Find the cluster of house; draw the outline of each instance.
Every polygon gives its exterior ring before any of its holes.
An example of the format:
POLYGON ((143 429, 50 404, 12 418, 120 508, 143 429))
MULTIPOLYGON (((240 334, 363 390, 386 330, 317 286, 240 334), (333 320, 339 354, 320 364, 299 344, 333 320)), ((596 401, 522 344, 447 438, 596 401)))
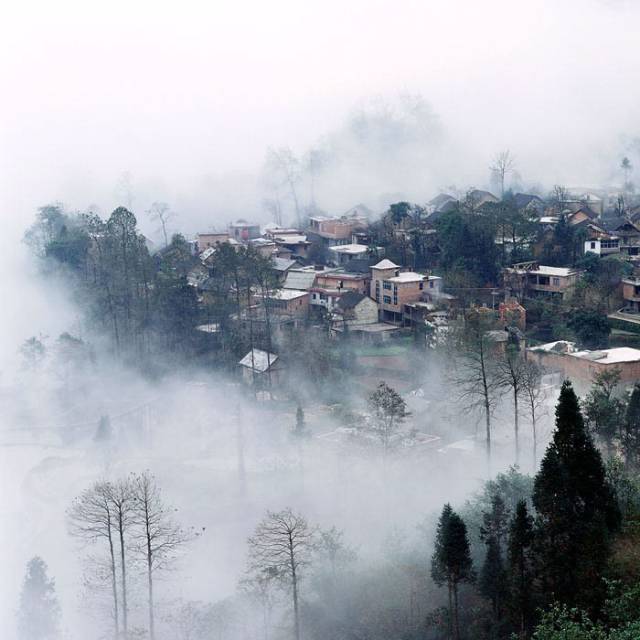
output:
MULTIPOLYGON (((198 233, 193 244, 201 263, 188 278, 206 297, 208 282, 208 268, 217 249, 223 242, 235 247, 250 246, 271 260, 276 287, 263 291, 255 291, 247 307, 241 311, 241 320, 250 323, 255 336, 267 331, 274 335, 309 319, 325 323, 331 335, 348 333, 365 341, 380 342, 407 327, 428 326, 435 332, 447 326, 455 297, 444 292, 442 279, 431 273, 419 273, 384 257, 384 247, 374 247, 369 232, 369 220, 372 214, 365 205, 358 205, 340 216, 311 216, 306 229, 283 227, 273 223, 263 226, 240 220, 229 225, 226 232, 198 233)), ((530 213, 540 226, 529 246, 537 260, 515 264, 504 270, 504 302, 499 304, 494 338, 497 346, 513 338, 506 330, 507 325, 524 330, 526 313, 521 304, 524 300, 539 297, 561 300, 570 294, 582 275, 580 270, 570 267, 546 266, 539 261, 561 218, 578 233, 584 250, 601 256, 619 254, 632 263, 640 259, 640 207, 626 209, 624 215, 617 215, 604 196, 592 193, 569 196, 552 204, 533 194, 518 193, 513 196, 515 206, 530 213)), ((554 369, 576 377, 590 377, 592 371, 613 364, 629 369, 629 377, 640 378, 639 354, 636 350, 597 352, 578 351, 570 343, 555 343, 529 351, 554 369)), ((277 376, 280 363, 277 355, 255 349, 239 362, 253 380, 256 374, 277 376)), ((435 224, 443 215, 459 206, 460 200, 448 194, 439 194, 421 211, 422 223, 435 234, 435 224)), ((624 310, 640 313, 640 275, 623 280, 624 310)), ((466 194, 465 206, 480 211, 499 202, 499 198, 486 191, 474 190, 466 194)), ((402 233, 414 220, 398 222, 398 233, 402 233)), ((216 332, 216 325, 203 325, 200 330, 216 332)))

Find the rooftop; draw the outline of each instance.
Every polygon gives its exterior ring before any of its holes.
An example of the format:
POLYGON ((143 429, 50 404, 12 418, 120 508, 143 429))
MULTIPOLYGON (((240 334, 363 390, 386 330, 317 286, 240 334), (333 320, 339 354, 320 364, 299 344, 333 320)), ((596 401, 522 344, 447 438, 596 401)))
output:
POLYGON ((301 244, 307 242, 307 235, 302 235, 286 234, 282 236, 278 235, 274 235, 274 239, 277 243, 286 244, 301 244))
POLYGON ((338 253, 348 254, 355 255, 359 255, 367 252, 368 248, 367 245, 355 244, 348 244, 344 245, 341 245, 329 247, 329 250, 338 253))
POLYGON ((291 269, 293 270, 288 271, 286 279, 283 286, 285 289, 296 290, 309 290, 314 284, 316 276, 316 272, 312 271, 304 271, 291 269))
POLYGON ((415 272, 401 272, 396 276, 388 279, 387 281, 395 283, 399 283, 420 282, 425 280, 426 276, 415 272))
POLYGON ((397 265, 390 260, 388 259, 383 259, 378 263, 370 268, 375 269, 381 269, 383 270, 388 269, 399 268, 399 265, 397 265))
POLYGON ((564 354, 573 357, 596 362, 603 364, 616 364, 626 362, 633 362, 640 361, 640 349, 628 347, 620 347, 593 351, 589 350, 580 350, 576 349, 575 343, 561 340, 537 346, 530 349, 532 351, 542 351, 552 353, 564 354))
POLYGON ((289 289, 279 289, 274 292, 268 295, 268 298, 278 300, 292 300, 303 296, 308 295, 308 292, 303 290, 289 289))
POLYGON ((238 363, 240 365, 261 373, 265 372, 277 361, 278 357, 277 355, 258 349, 254 348, 245 355, 238 363))

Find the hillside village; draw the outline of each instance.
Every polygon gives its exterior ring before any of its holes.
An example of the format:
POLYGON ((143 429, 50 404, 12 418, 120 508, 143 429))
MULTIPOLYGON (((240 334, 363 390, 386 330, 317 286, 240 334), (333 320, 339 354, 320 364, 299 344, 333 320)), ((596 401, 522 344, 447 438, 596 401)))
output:
MULTIPOLYGON (((471 313, 481 313, 491 318, 490 334, 496 342, 507 339, 509 328, 517 328, 523 346, 558 380, 567 376, 582 385, 589 385, 594 373, 614 367, 621 369, 623 381, 631 383, 640 377, 640 276, 640 203, 626 192, 575 193, 557 186, 549 197, 523 193, 506 193, 502 199, 487 191, 471 190, 461 200, 442 192, 423 206, 400 201, 378 216, 361 204, 338 216, 310 215, 303 228, 285 228, 272 223, 263 226, 242 220, 231 223, 226 231, 198 233, 190 245, 199 262, 187 276, 203 301, 216 278, 215 255, 224 244, 238 251, 254 251, 270 261, 273 286, 266 291, 252 290, 242 310, 242 320, 259 323, 269 314, 275 337, 290 327, 321 326, 328 341, 346 333, 363 345, 376 346, 399 344, 409 335, 420 348, 436 348, 452 326, 471 313), (484 255, 473 256, 477 235, 492 233, 494 246, 484 255), (581 337, 598 323, 606 327, 595 332, 595 341, 581 337), (574 328, 576 311, 583 315, 574 328)), ((247 355, 239 361, 245 382, 264 380, 264 366, 273 366, 281 354, 266 351, 266 342, 257 340, 258 365, 247 355)), ((200 331, 215 332, 216 323, 199 326, 200 331)))

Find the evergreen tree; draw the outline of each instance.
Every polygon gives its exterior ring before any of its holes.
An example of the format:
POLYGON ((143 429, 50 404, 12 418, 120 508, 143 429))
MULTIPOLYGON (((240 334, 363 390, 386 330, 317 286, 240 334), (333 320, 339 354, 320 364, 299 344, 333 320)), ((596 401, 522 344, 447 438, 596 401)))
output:
POLYGON ((571 606, 581 606, 592 612, 598 612, 605 596, 602 578, 609 552, 610 536, 619 526, 620 516, 613 492, 606 479, 602 459, 585 427, 576 395, 570 383, 564 381, 556 409, 556 430, 544 457, 534 485, 533 502, 537 512, 536 535, 542 589, 549 601, 558 601, 571 606))
POLYGON ((460 638, 460 632, 458 610, 458 591, 460 583, 471 582, 475 580, 465 522, 453 510, 450 505, 446 504, 443 509, 438 525, 434 552, 432 557, 431 570, 431 576, 438 586, 447 585, 449 602, 449 635, 457 640, 460 638))
POLYGON ((510 610, 521 637, 525 637, 527 632, 530 627, 532 610, 533 564, 532 550, 533 538, 533 518, 529 515, 525 500, 520 500, 517 505, 515 513, 509 528, 508 555, 508 568, 509 580, 508 585, 510 610))
POLYGON ((486 556, 480 573, 479 586, 480 591, 491 603, 495 622, 499 622, 503 603, 506 595, 506 573, 503 558, 503 542, 508 526, 508 513, 503 499, 497 494, 492 498, 492 510, 483 514, 483 525, 481 529, 481 538, 487 546, 486 556))
POLYGON ((47 576, 47 564, 39 557, 35 556, 27 564, 25 577, 20 598, 20 607, 18 613, 18 636, 20 640, 49 640, 57 637, 60 612, 58 601, 55 592, 55 581, 47 576))

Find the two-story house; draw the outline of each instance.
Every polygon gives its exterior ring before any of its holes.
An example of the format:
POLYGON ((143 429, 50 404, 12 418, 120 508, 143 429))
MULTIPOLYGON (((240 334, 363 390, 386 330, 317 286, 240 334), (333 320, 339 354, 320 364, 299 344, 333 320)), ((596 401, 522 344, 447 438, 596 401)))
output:
POLYGON ((428 276, 410 271, 401 271, 399 266, 387 259, 385 259, 371 267, 370 295, 378 304, 380 319, 402 324, 405 305, 421 300, 425 297, 425 291, 434 292, 440 288, 441 279, 434 276, 428 276))
POLYGON ((505 286, 511 289, 512 293, 519 299, 541 297, 557 298, 562 299, 571 292, 582 273, 581 271, 570 267, 555 267, 540 265, 536 262, 516 263, 510 268, 504 269, 504 278, 505 286))

